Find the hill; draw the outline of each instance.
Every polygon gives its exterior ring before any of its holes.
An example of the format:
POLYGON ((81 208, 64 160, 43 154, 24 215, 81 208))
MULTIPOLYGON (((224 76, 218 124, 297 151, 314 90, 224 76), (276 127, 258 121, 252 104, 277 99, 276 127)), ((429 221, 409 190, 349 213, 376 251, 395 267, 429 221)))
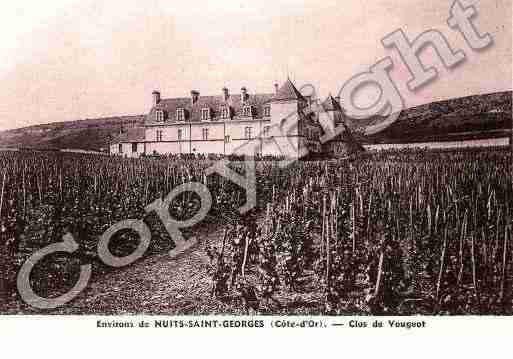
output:
POLYGON ((93 150, 98 151, 102 149, 106 149, 113 134, 117 133, 122 129, 142 126, 144 119, 144 115, 135 115, 131 116, 119 116, 63 122, 31 126, 17 129, 0 132, 0 147, 30 148, 39 149, 72 149, 93 150))
MULTIPOLYGON (((450 141, 506 137, 511 136, 512 128, 512 91, 507 91, 489 94, 470 96, 426 104, 403 110, 396 122, 384 130, 372 136, 362 137, 363 141, 369 143, 394 143, 444 141, 450 141)), ((384 120, 380 117, 376 116, 363 122, 355 121, 360 127, 384 120)))

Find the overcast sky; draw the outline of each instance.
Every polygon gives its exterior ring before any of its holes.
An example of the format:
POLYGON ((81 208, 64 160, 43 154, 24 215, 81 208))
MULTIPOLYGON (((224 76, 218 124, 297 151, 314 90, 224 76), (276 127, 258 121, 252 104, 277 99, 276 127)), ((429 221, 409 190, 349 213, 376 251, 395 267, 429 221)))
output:
MULTIPOLYGON (((35 124, 120 114, 139 114, 149 111, 152 90, 159 89, 164 97, 188 96, 192 88, 204 94, 220 94, 224 85, 237 94, 241 86, 246 86, 249 92, 273 92, 273 83, 285 81, 288 73, 298 86, 308 83, 313 84, 322 96, 339 91, 344 82, 387 55, 394 59, 393 75, 408 107, 436 100, 512 89, 512 0, 465 1, 475 5, 480 15, 473 21, 481 33, 491 33, 495 45, 478 54, 470 50, 460 34, 446 25, 452 0, 358 0, 320 1, 316 0, 218 1, 123 0, 117 1, 71 0, 3 2, 0 17, 0 130, 35 124), (381 46, 380 38, 401 27, 409 38, 413 38, 424 31, 434 28, 445 34, 454 48, 465 51, 468 61, 449 72, 441 69, 437 80, 415 93, 409 92, 404 84, 410 76, 394 50, 381 46)), ((427 63, 433 61, 434 53, 428 49, 422 54, 427 63)), ((370 99, 374 96, 370 91, 366 97, 370 99)))

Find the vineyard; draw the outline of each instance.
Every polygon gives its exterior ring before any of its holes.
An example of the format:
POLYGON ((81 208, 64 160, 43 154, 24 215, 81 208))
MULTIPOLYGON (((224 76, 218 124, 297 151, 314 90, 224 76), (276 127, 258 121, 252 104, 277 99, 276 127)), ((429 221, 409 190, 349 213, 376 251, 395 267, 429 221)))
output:
MULTIPOLYGON (((164 198, 174 187, 193 181, 205 184, 210 190, 213 201, 209 215, 199 224, 182 230, 185 238, 195 236, 207 225, 222 228, 224 235, 203 247, 209 259, 209 279, 211 286, 205 299, 219 304, 220 312, 242 312, 308 314, 513 314, 513 241, 511 228, 513 207, 512 156, 508 150, 498 148, 493 150, 435 151, 404 150, 360 154, 349 158, 325 161, 300 161, 283 168, 278 161, 256 161, 257 207, 243 216, 236 210, 246 202, 244 189, 218 174, 206 176, 205 171, 213 161, 208 159, 153 158, 130 159, 61 153, 0 152, 0 310, 20 301, 16 288, 16 276, 23 263, 36 251, 52 243, 61 242, 64 234, 71 233, 80 247, 72 256, 61 253, 49 255, 35 267, 30 280, 35 292, 42 296, 54 296, 72 287, 78 278, 80 264, 92 263, 94 276, 109 275, 110 268, 102 263, 97 253, 98 238, 113 224, 129 218, 143 219, 151 230, 152 238, 146 257, 173 249, 173 242, 157 215, 145 211, 146 206, 158 198, 164 198)), ((192 217, 201 205, 198 195, 187 192, 175 198, 169 209, 172 217, 183 220, 192 217)), ((129 231, 120 231, 111 243, 111 252, 119 257, 132 253, 138 245, 137 235, 129 231)), ((233 170, 244 173, 243 162, 232 162, 233 170)))

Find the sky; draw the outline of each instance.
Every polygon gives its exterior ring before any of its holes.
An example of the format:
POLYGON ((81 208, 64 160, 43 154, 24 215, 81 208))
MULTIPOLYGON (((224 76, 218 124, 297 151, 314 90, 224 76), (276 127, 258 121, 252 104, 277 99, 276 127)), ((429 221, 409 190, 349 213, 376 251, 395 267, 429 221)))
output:
MULTIPOLYGON (((203 95, 217 95, 225 85, 234 94, 244 85, 250 93, 271 93, 275 82, 282 83, 289 76, 297 86, 312 84, 320 97, 337 93, 347 80, 389 55, 394 62, 392 76, 408 107, 443 99, 512 89, 512 0, 461 0, 464 4, 477 6, 478 15, 473 21, 480 33, 489 33, 495 42, 488 49, 478 52, 471 50, 460 33, 448 27, 446 23, 452 2, 448 0, 345 0, 333 1, 303 0, 215 1, 125 0, 121 1, 73 0, 34 1, 28 0, 21 2, 3 2, 0 16, 0 131, 36 124, 124 114, 141 114, 150 111, 152 90, 160 90, 163 98, 188 96, 193 88, 203 95), (467 60, 450 71, 442 68, 431 48, 421 52, 426 65, 433 64, 439 69, 438 79, 414 93, 405 86, 410 77, 408 71, 394 50, 384 48, 380 39, 400 27, 411 40, 426 30, 435 29, 443 33, 453 48, 464 50, 467 60)), ((370 88, 361 93, 361 104, 375 100, 379 94, 370 88)))

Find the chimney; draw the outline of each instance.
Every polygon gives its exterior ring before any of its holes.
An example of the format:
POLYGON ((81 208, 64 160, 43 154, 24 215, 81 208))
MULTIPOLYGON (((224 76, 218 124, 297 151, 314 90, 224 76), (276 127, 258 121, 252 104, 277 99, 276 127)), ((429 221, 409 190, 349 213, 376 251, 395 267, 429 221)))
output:
POLYGON ((192 104, 195 104, 197 101, 199 97, 199 92, 195 90, 192 90, 191 92, 191 96, 192 104))
POLYGON ((247 97, 247 91, 246 87, 242 87, 241 90, 241 101, 244 102, 246 101, 247 97))
POLYGON ((278 83, 276 83, 274 84, 275 94, 279 93, 278 92, 279 87, 278 83))
POLYGON ((227 87, 223 87, 222 92, 223 90, 223 97, 224 101, 228 101, 229 97, 229 91, 227 87))
POLYGON ((161 96, 160 92, 155 90, 155 91, 152 92, 153 104, 153 106, 156 106, 159 102, 160 104, 161 97, 159 96, 161 96))

